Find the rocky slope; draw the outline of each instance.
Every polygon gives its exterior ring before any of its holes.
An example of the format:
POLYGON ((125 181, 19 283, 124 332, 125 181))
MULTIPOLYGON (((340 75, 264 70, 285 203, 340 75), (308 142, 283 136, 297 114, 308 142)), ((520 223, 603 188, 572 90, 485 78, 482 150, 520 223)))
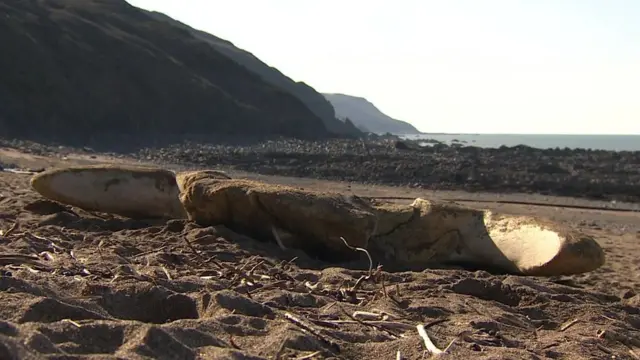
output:
POLYGON ((364 98, 341 94, 323 94, 331 103, 335 109, 338 116, 343 119, 348 118, 359 128, 369 132, 380 134, 388 133, 404 135, 405 134, 419 134, 420 132, 412 125, 404 121, 394 119, 383 113, 373 104, 364 98))
POLYGON ((0 3, 0 41, 2 45, 0 89, 0 131, 6 136, 64 140, 78 143, 97 138, 124 135, 136 141, 191 133, 206 134, 279 135, 299 137, 320 137, 330 135, 322 121, 297 98, 246 69, 188 31, 156 18, 122 0, 40 0, 36 1, 6 0, 0 3))
POLYGON ((192 33, 195 37, 208 43, 219 52, 258 75, 265 81, 292 94, 302 101, 315 115, 322 119, 328 130, 337 134, 356 135, 360 135, 361 131, 350 123, 346 123, 337 119, 333 106, 319 93, 311 87, 303 82, 296 82, 280 72, 279 70, 266 64, 249 52, 239 48, 229 41, 219 38, 213 35, 190 27, 164 14, 156 12, 150 12, 149 14, 158 19, 166 21, 174 25, 182 28, 192 33))

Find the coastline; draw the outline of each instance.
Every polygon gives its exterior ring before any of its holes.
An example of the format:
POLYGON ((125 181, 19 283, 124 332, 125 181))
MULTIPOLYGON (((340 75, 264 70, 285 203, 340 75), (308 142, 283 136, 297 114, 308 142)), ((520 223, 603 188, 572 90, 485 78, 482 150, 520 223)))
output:
POLYGON ((574 150, 583 149, 617 151, 640 151, 640 135, 634 134, 630 135, 622 134, 603 134, 599 135, 587 134, 488 134, 462 133, 423 133, 421 134, 407 134, 397 135, 404 140, 431 143, 444 143, 449 145, 456 144, 486 148, 498 148, 502 146, 512 147, 517 146, 527 146, 539 149, 568 148, 574 150))

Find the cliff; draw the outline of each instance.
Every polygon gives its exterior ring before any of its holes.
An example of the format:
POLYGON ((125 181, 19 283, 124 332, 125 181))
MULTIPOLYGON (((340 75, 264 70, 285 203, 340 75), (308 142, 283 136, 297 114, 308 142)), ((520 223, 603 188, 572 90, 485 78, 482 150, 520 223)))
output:
POLYGON ((337 119, 335 111, 331 104, 324 96, 308 85, 303 82, 296 82, 283 74, 277 69, 266 64, 251 53, 237 47, 231 42, 217 37, 211 34, 195 29, 164 14, 156 12, 150 12, 151 15, 160 20, 166 21, 174 25, 182 28, 190 32, 197 38, 206 42, 219 52, 258 75, 266 82, 292 94, 302 101, 315 115, 322 119, 328 130, 334 133, 344 135, 361 135, 361 132, 354 126, 337 119))
POLYGON ((267 81, 231 59, 191 32, 161 20, 121 0, 5 0, 0 3, 0 42, 2 49, 0 60, 0 133, 5 137, 37 138, 77 143, 119 135, 127 135, 139 141, 183 134, 259 136, 276 135, 299 137, 325 137, 330 135, 322 120, 295 96, 267 81))
POLYGON ((348 118, 359 128, 366 131, 381 134, 387 133, 398 134, 419 134, 420 132, 412 125, 404 121, 394 119, 383 113, 373 104, 364 98, 341 94, 323 94, 332 104, 339 118, 348 118))

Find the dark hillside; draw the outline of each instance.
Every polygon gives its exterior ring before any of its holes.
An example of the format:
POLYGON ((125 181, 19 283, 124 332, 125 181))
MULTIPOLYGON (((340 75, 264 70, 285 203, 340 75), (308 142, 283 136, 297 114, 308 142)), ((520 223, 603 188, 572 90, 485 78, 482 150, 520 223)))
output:
POLYGON ((284 90, 292 94, 298 98, 315 114, 322 119, 328 130, 336 134, 345 135, 353 135, 358 136, 363 134, 351 123, 346 123, 336 118, 336 112, 330 102, 321 94, 304 82, 295 82, 277 69, 266 64, 249 52, 237 47, 231 42, 217 37, 213 35, 190 27, 164 14, 156 12, 150 12, 151 15, 157 18, 171 23, 193 33, 196 37, 207 42, 218 51, 258 75, 267 82, 284 90))
POLYGON ((323 122, 296 97, 266 82, 252 72, 223 55, 188 31, 159 20, 121 0, 3 0, 0 4, 0 42, 2 49, 0 61, 0 130, 3 136, 29 137, 79 143, 115 135, 131 135, 141 141, 166 135, 190 134, 280 135, 300 137, 321 137, 329 135, 323 122))

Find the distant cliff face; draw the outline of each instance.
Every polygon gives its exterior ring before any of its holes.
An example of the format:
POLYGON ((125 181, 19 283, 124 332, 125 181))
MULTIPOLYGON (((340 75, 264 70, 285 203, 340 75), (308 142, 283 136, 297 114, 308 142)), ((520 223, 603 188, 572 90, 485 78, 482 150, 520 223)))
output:
POLYGON ((166 21, 174 25, 182 28, 192 33, 196 37, 208 43, 218 51, 258 75, 268 83, 284 90, 292 94, 298 98, 317 116, 322 119, 325 125, 329 131, 337 134, 356 135, 361 135, 361 132, 355 127, 337 119, 334 109, 330 102, 326 100, 324 96, 308 85, 302 82, 296 82, 283 74, 277 69, 266 64, 249 52, 237 47, 231 42, 217 37, 213 35, 190 27, 164 14, 156 12, 149 12, 149 14, 160 20, 166 21))
POLYGON ((0 4, 0 132, 4 136, 51 138, 80 142, 93 137, 106 137, 117 134, 126 134, 143 139, 169 134, 191 134, 280 135, 300 137, 321 137, 330 136, 322 120, 295 96, 263 79, 192 33, 155 17, 120 0, 49 0, 45 1, 3 0, 0 4))
POLYGON ((341 94, 323 94, 332 104, 339 118, 349 118, 355 125, 361 129, 378 134, 388 133, 397 134, 419 134, 420 132, 412 125, 404 121, 394 119, 383 113, 370 102, 363 98, 341 94))

